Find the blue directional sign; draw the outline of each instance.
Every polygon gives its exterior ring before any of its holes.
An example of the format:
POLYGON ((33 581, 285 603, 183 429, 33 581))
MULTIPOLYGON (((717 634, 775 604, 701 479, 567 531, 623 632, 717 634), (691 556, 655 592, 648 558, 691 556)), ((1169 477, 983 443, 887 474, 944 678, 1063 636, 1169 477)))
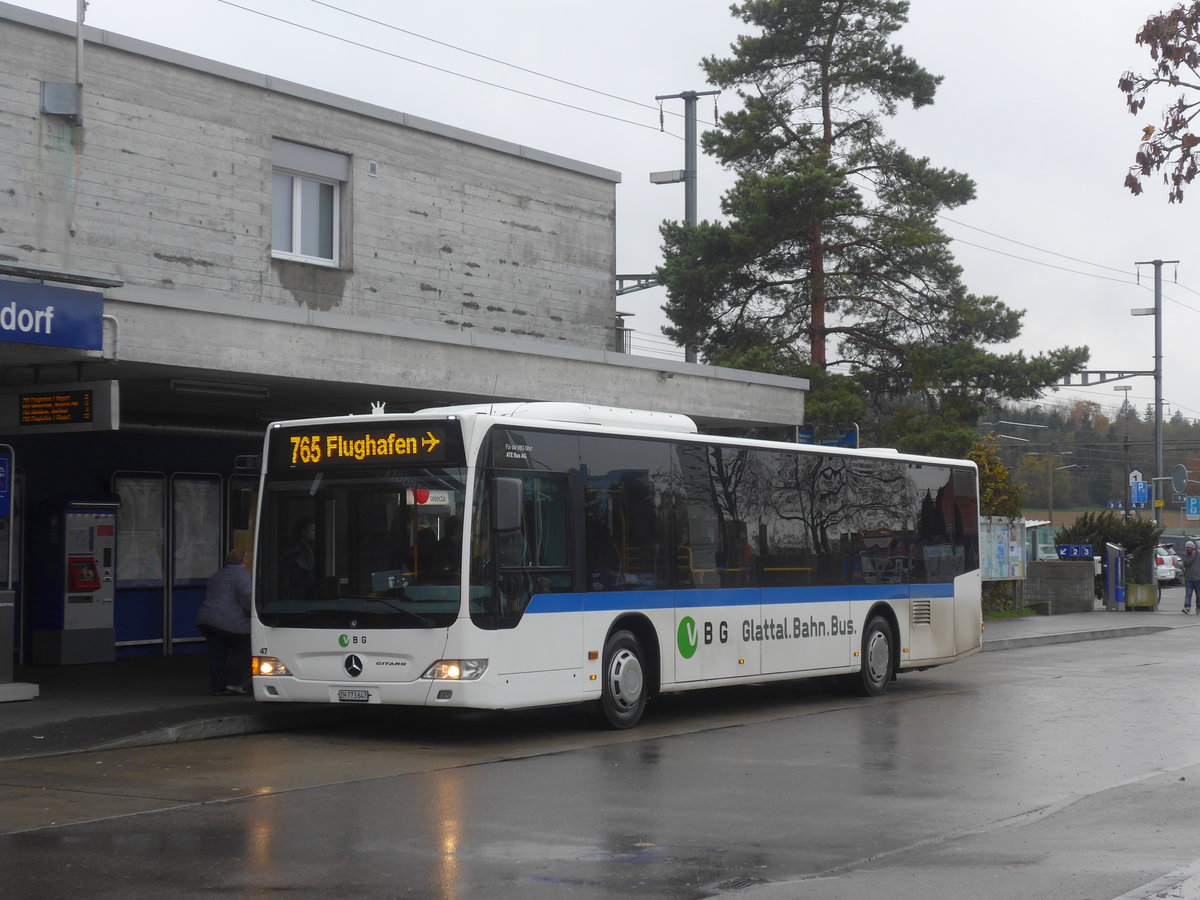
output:
MULTIPOLYGON (((824 446, 829 446, 853 448, 858 448, 859 433, 857 425, 846 429, 839 429, 835 437, 829 437, 821 438, 819 443, 824 446)), ((796 442, 803 444, 817 444, 817 427, 796 426, 796 442)))
POLYGON ((825 446, 831 446, 853 448, 857 448, 858 444, 858 430, 856 426, 851 428, 839 430, 836 437, 830 438, 823 438, 820 443, 825 446))
POLYGON ((1071 559, 1080 558, 1091 559, 1093 556, 1093 545, 1056 545, 1056 551, 1059 559, 1071 559))
POLYGON ((1146 504, 1148 501, 1148 482, 1144 481, 1135 481, 1130 484, 1131 502, 1135 504, 1146 504))

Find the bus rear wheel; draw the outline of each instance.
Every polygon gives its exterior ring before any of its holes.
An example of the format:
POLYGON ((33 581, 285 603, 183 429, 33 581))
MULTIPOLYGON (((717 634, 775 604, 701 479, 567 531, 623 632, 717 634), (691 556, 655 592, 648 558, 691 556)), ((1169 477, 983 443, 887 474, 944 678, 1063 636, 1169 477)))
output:
POLYGON ((862 645, 862 663, 856 687, 860 693, 866 696, 878 696, 885 692, 893 676, 896 656, 893 632, 888 622, 882 616, 874 616, 867 623, 864 631, 862 645))
POLYGON ((605 645, 603 656, 602 691, 600 702, 600 710, 603 722, 615 729, 627 729, 636 724, 643 714, 647 700, 646 682, 643 663, 644 655, 640 643, 635 635, 628 631, 617 631, 610 636, 605 645))

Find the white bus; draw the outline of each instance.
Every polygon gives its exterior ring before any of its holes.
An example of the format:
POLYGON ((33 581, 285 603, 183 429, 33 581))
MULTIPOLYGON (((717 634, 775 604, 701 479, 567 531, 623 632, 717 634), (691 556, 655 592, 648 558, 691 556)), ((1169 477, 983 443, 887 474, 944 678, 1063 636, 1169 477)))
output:
POLYGON ((981 623, 977 471, 968 461, 702 435, 685 415, 559 403, 512 403, 284 422, 271 425, 265 438, 255 554, 254 693, 257 701, 357 703, 500 709, 592 702, 610 727, 627 728, 639 721, 649 698, 671 691, 841 674, 865 695, 880 695, 899 672, 950 663, 981 650, 981 623))

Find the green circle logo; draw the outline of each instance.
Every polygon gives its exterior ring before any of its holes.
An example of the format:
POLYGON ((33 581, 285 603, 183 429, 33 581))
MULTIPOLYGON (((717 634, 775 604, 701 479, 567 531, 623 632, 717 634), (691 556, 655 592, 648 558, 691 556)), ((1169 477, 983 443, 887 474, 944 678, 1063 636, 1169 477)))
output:
POLYGON ((341 634, 338 638, 338 642, 340 646, 344 648, 349 645, 349 637, 345 634, 341 634))
POLYGON ((684 617, 680 622, 677 633, 677 643, 680 654, 684 659, 692 659, 698 648, 698 634, 695 621, 690 617, 684 617))

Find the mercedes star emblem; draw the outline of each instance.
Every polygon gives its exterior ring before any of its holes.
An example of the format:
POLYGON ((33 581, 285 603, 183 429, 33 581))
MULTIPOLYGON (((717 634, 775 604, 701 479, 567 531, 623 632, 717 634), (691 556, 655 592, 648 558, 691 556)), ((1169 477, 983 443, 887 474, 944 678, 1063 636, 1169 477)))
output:
POLYGON ((344 666, 345 670, 350 677, 358 677, 363 672, 363 665, 361 659, 355 655, 351 655, 345 658, 344 666))

